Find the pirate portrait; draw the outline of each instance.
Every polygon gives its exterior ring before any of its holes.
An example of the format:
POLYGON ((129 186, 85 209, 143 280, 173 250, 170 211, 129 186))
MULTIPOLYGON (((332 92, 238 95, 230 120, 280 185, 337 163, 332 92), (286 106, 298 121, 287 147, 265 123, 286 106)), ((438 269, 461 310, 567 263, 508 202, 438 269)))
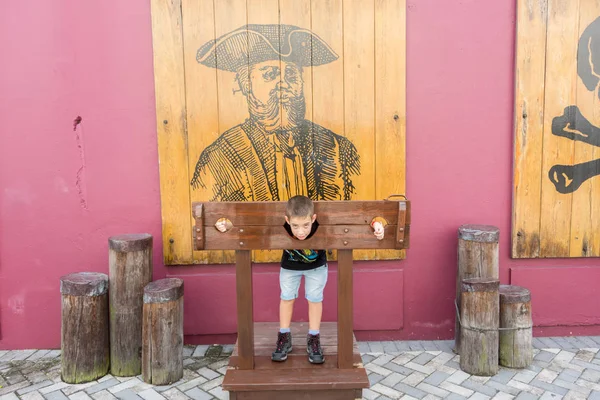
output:
POLYGON ((196 60, 203 66, 230 72, 235 76, 240 91, 247 99, 248 119, 227 130, 201 152, 195 166, 191 183, 191 187, 208 189, 211 201, 284 201, 296 195, 305 195, 314 200, 349 200, 357 193, 352 178, 360 174, 360 160, 355 146, 346 138, 305 118, 306 103, 304 95, 304 85, 303 68, 315 67, 336 61, 339 57, 330 46, 310 30, 290 25, 268 24, 243 26, 203 45, 198 50, 196 60))

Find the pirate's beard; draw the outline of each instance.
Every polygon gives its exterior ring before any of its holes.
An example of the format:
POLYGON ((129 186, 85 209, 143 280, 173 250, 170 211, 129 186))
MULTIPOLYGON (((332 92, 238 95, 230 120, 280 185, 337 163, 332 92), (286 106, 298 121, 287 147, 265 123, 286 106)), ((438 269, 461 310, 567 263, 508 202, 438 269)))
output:
POLYGON ((287 90, 283 89, 281 90, 275 90, 271 91, 269 99, 267 103, 263 103, 258 100, 251 91, 248 94, 248 102, 250 115, 253 121, 263 126, 267 132, 279 130, 287 131, 299 125, 304 120, 305 114, 305 100, 303 94, 297 96, 287 90), (281 103, 280 97, 286 100, 281 103))

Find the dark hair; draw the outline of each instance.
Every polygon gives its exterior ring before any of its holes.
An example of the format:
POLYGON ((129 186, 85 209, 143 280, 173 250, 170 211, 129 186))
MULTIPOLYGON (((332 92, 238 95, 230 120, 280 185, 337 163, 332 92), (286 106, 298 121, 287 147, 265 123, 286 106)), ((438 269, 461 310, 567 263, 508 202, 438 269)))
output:
POLYGON ((289 199, 286 206, 286 215, 288 218, 293 217, 303 217, 307 216, 311 217, 314 213, 314 205, 311 199, 305 196, 298 195, 289 199))

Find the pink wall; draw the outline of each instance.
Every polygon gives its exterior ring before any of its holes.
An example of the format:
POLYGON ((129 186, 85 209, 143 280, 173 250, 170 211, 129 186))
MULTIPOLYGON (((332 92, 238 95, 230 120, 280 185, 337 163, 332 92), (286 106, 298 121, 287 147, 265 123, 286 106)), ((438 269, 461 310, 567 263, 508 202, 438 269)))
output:
MULTIPOLYGON (((186 333, 231 333, 233 308, 231 267, 165 268, 160 261, 160 204, 155 121, 150 10, 148 1, 38 2, 6 2, 0 15, 0 187, 0 348, 47 348, 60 346, 60 309, 59 276, 76 271, 107 271, 107 237, 118 233, 147 232, 156 236, 154 279, 170 275, 186 277, 186 333), (221 282, 215 298, 201 288, 213 279, 221 282), (74 131, 73 120, 80 115, 83 121, 74 131)), ((453 337, 457 226, 466 223, 492 224, 501 228, 501 281, 508 284, 511 269, 530 271, 520 275, 540 300, 533 305, 543 311, 538 323, 544 326, 571 325, 563 328, 538 328, 538 334, 600 333, 598 307, 590 307, 583 297, 565 298, 562 303, 548 303, 549 294, 564 281, 564 270, 570 267, 586 267, 590 275, 576 278, 584 288, 597 283, 600 259, 548 260, 513 260, 509 259, 512 177, 512 119, 515 10, 513 2, 486 2, 471 0, 408 0, 407 193, 413 203, 412 240, 406 262, 358 263, 357 278, 356 319, 363 338, 435 339, 453 337), (381 281, 388 282, 372 299, 366 294, 381 281), (392 305, 377 311, 384 298, 394 299, 392 305), (384 330, 383 320, 404 329, 384 330), (572 310, 581 317, 573 319, 567 311, 572 310), (560 272, 546 274, 546 267, 560 272)), ((267 319, 274 316, 277 284, 272 266, 258 266, 254 285, 275 296, 256 295, 257 318, 267 319)), ((333 301, 326 305, 325 319, 335 318, 333 301)))

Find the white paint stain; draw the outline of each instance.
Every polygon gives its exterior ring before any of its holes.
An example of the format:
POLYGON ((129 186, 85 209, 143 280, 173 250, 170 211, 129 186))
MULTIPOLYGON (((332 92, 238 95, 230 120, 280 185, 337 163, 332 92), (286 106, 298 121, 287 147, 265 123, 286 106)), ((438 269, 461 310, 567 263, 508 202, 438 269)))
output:
POLYGON ((13 314, 18 315, 23 315, 25 311, 25 308, 24 299, 23 295, 19 294, 20 295, 15 295, 10 297, 8 300, 8 305, 9 309, 13 314))
POLYGON ((63 193, 67 193, 69 192, 69 188, 67 182, 61 177, 56 177, 54 180, 54 186, 56 191, 63 193))

